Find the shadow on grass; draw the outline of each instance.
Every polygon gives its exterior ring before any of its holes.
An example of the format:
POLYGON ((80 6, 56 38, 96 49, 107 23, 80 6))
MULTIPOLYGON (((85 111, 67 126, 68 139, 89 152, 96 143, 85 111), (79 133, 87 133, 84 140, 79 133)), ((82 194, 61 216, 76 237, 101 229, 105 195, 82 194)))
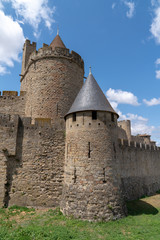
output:
POLYGON ((148 215, 154 215, 158 214, 159 211, 154 207, 152 205, 145 202, 141 200, 137 200, 128 202, 127 201, 128 215, 132 215, 132 216, 145 214, 148 215))

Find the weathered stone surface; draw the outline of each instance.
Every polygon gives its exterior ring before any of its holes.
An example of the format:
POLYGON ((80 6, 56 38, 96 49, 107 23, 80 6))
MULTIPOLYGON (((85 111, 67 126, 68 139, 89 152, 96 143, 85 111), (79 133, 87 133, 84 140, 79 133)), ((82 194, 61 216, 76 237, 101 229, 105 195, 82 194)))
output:
POLYGON ((117 128, 116 121, 111 123, 111 113, 102 112, 98 112, 97 120, 92 120, 92 111, 82 112, 76 114, 76 121, 73 121, 71 113, 66 120, 66 148, 65 161, 64 184, 61 205, 61 209, 64 214, 71 215, 75 217, 90 220, 105 220, 116 219, 125 215, 125 207, 119 185, 119 179, 117 179, 116 159, 114 155, 113 143, 116 139, 116 135, 112 137, 112 132, 117 128))
POLYGON ((26 91, 26 96, 25 115, 32 118, 33 122, 35 118, 51 118, 55 122, 59 118, 63 118, 68 111, 72 104, 76 96, 83 85, 84 67, 83 61, 79 55, 74 52, 69 53, 69 49, 57 48, 54 51, 49 48, 44 47, 36 53, 31 54, 30 59, 28 62, 28 66, 25 71, 25 73, 21 80, 21 91, 26 91))
POLYGON ((113 115, 109 112, 98 112, 98 118, 93 120, 91 111, 77 113, 77 117, 74 122, 72 115, 67 116, 66 127, 65 125, 64 116, 68 111, 83 83, 84 65, 83 61, 79 55, 73 51, 70 53, 68 48, 50 47, 43 43, 43 47, 36 52, 36 43, 31 44, 29 40, 26 40, 23 53, 20 97, 15 91, 4 91, 0 99, 0 207, 5 206, 14 205, 42 207, 50 207, 59 206, 61 201, 61 209, 65 214, 90 220, 106 220, 117 219, 125 215, 126 211, 124 200, 136 199, 144 195, 149 195, 154 193, 160 189, 160 148, 155 143, 150 140, 150 136, 146 135, 132 136, 131 134, 130 121, 122 121, 117 124, 117 115, 113 115))

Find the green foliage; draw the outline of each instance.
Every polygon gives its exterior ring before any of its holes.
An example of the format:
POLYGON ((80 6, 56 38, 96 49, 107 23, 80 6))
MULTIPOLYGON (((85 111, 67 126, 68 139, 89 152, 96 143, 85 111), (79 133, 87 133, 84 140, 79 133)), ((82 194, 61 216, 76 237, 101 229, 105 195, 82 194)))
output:
POLYGON ((51 216, 62 216, 63 215, 61 211, 60 212, 60 208, 57 208, 53 210, 51 209, 48 210, 48 214, 51 216))
POLYGON ((8 208, 8 209, 10 212, 15 211, 16 211, 23 212, 21 211, 28 212, 32 212, 36 210, 33 208, 22 207, 20 206, 14 205, 8 208))
POLYGON ((134 240, 132 239, 141 240, 159 240, 160 232, 159 223, 160 219, 160 215, 159 210, 154 207, 146 202, 141 200, 129 202, 127 204, 129 214, 128 217, 121 219, 117 221, 105 222, 92 222, 77 220, 67 217, 63 216, 59 208, 53 210, 51 209, 47 211, 35 211, 35 209, 23 207, 13 206, 6 209, 0 209, 0 240, 72 240, 96 240, 100 239, 109 240, 134 240))

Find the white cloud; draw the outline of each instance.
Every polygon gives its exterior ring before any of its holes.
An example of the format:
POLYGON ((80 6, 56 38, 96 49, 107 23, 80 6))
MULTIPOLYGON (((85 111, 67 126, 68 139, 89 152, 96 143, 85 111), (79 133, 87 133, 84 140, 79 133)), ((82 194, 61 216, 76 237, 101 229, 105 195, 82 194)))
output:
POLYGON ((152 35, 155 39, 158 44, 160 44, 160 1, 158 0, 156 1, 152 0, 151 3, 154 8, 154 17, 151 24, 150 29, 150 31, 152 35))
POLYGON ((160 0, 151 0, 151 5, 154 7, 158 7, 160 4, 160 0))
POLYGON ((113 3, 112 5, 112 9, 114 9, 116 7, 116 3, 113 3))
POLYGON ((155 128, 154 128, 152 132, 152 137, 151 135, 152 139, 154 139, 156 142, 157 146, 160 146, 160 126, 159 126, 155 128))
MULTIPOLYGON (((156 74, 156 78, 159 79, 160 79, 160 70, 156 70, 155 72, 156 74)), ((158 68, 160 64, 160 58, 158 58, 155 63, 158 68)))
POLYGON ((136 96, 134 96, 134 94, 130 92, 120 90, 119 88, 119 90, 115 90, 110 88, 106 93, 106 95, 108 99, 110 102, 114 102, 118 104, 128 104, 132 105, 137 106, 139 105, 138 100, 136 96))
POLYGON ((43 20, 45 24, 45 26, 49 29, 51 29, 51 26, 54 21, 53 16, 54 11, 55 13, 55 7, 50 8, 48 5, 48 0, 1 0, 4 2, 9 2, 12 4, 12 8, 15 10, 18 20, 24 22, 22 23, 27 23, 31 25, 34 29, 34 34, 35 36, 39 36, 39 33, 38 29, 39 25, 43 20))
POLYGON ((135 8, 135 3, 130 1, 123 1, 125 5, 129 8, 127 12, 126 11, 126 15, 128 18, 132 18, 134 16, 135 8))
POLYGON ((152 134, 153 130, 155 130, 155 127, 153 126, 149 126, 148 123, 148 119, 143 117, 136 114, 128 113, 126 115, 122 114, 119 110, 118 112, 119 116, 120 116, 119 120, 127 120, 127 119, 131 121, 131 129, 132 135, 143 134, 152 134))
POLYGON ((19 56, 19 54, 22 50, 23 44, 25 40, 21 26, 9 16, 6 16, 2 10, 0 10, 0 34, 0 74, 4 74, 8 72, 6 69, 7 66, 12 67, 14 66, 14 61, 20 61, 19 56))
MULTIPOLYGON (((160 127, 150 126, 148 123, 148 119, 136 114, 131 113, 123 114, 118 108, 118 103, 121 103, 117 101, 110 101, 110 103, 114 109, 118 114, 119 116, 119 120, 130 120, 131 122, 131 129, 132 135, 143 134, 150 134, 155 141, 160 145, 160 127)), ((117 99, 115 100, 119 100, 120 95, 124 95, 122 94, 120 94, 118 98, 119 99, 115 98, 117 99)), ((118 92, 120 91, 121 93, 121 90, 118 90, 118 92)), ((111 91, 108 92, 111 93, 111 91)), ((137 102, 138 104, 138 101, 137 102)))
POLYGON ((160 70, 156 70, 156 78, 159 79, 160 79, 160 70))
POLYGON ((148 123, 141 121, 132 121, 131 130, 133 135, 142 134, 146 134, 144 133, 151 135, 152 135, 153 130, 155 130, 155 127, 154 126, 150 126, 146 124, 148 123))
POLYGON ((158 98, 154 98, 150 100, 149 101, 145 99, 143 99, 143 102, 148 106, 160 105, 160 98, 156 99, 158 98))
POLYGON ((0 1, 0 9, 3 9, 3 6, 1 0, 0 1))
POLYGON ((114 110, 116 110, 118 106, 118 103, 113 101, 110 101, 110 103, 114 110))
POLYGON ((160 65, 160 58, 158 58, 155 63, 157 64, 155 65, 160 65))
POLYGON ((0 75, 3 75, 7 73, 6 68, 0 65, 0 75))

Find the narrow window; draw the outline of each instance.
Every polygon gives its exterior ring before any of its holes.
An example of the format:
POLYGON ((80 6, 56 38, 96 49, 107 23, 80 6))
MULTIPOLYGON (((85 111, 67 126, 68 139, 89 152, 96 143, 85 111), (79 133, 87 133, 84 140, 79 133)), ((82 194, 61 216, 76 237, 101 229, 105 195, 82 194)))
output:
POLYGON ((97 120, 97 111, 92 111, 92 120, 97 120))
POLYGON ((106 182, 105 169, 106 168, 103 168, 103 183, 107 183, 106 182))
POLYGON ((76 113, 73 113, 73 121, 76 121, 76 113))
POLYGON ((111 121, 114 122, 114 115, 115 114, 111 113, 111 121))
POLYGON ((76 173, 76 168, 74 168, 74 179, 73 177, 74 183, 76 183, 77 176, 76 173))
POLYGON ((88 142, 88 158, 90 158, 91 149, 90 148, 90 142, 88 142))

